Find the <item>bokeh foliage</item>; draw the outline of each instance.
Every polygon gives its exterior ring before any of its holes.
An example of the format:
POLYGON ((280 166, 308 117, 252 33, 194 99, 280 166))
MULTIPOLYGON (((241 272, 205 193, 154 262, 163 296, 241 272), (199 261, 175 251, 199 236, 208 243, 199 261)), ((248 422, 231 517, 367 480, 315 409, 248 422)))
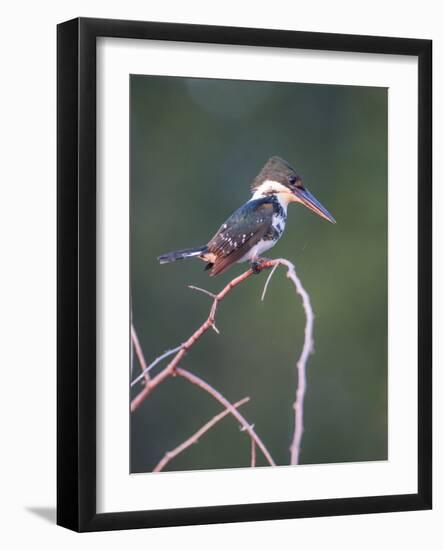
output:
MULTIPOLYGON (((387 459, 387 88, 235 81, 132 75, 130 80, 131 162, 131 289, 134 322, 148 361, 185 340, 206 317, 211 300, 186 288, 189 283, 216 292, 245 267, 238 264, 221 277, 209 278, 198 260, 159 266, 155 257, 170 250, 205 244, 230 213, 249 198, 249 183, 272 154, 287 159, 302 174, 306 186, 338 220, 334 227, 300 206, 291 204, 285 234, 269 255, 291 259, 311 297, 315 314, 315 353, 309 361, 301 464, 387 459)), ((252 399, 241 411, 253 423, 279 465, 288 463, 293 425, 293 404, 296 381, 295 364, 303 343, 304 318, 300 300, 286 280, 283 269, 275 274, 264 303, 259 300, 266 275, 254 277, 234 291, 219 308, 217 324, 222 334, 206 333, 182 364, 208 381, 232 402, 249 395, 252 399)), ((178 377, 163 382, 131 417, 131 472, 149 472, 166 451, 175 447, 221 409, 206 393, 178 377)), ((248 467, 250 441, 229 416, 198 443, 170 463, 168 470, 248 467)))

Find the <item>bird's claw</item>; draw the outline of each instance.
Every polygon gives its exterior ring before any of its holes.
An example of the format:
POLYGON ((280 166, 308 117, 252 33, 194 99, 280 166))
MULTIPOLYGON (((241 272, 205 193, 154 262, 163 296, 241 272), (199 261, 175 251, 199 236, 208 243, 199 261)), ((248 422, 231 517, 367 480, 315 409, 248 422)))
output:
POLYGON ((251 265, 251 269, 254 274, 260 274, 261 270, 261 263, 259 262, 252 262, 251 265))
POLYGON ((253 273, 256 274, 260 274, 263 269, 263 264, 265 264, 267 260, 264 258, 260 258, 252 262, 250 266, 253 273))

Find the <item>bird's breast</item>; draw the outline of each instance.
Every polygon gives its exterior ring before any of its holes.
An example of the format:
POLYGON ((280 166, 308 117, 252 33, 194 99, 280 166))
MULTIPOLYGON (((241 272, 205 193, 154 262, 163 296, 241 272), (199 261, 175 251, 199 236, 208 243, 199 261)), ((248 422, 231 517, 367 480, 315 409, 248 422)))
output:
POLYGON ((243 256, 238 260, 238 263, 248 261, 254 261, 275 244, 276 240, 267 239, 263 238, 258 242, 243 256))

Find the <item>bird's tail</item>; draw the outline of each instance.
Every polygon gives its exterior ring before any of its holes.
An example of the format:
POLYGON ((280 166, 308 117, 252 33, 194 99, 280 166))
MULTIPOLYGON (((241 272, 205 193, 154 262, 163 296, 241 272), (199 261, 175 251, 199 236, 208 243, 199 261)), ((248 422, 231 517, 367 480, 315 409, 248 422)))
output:
POLYGON ((161 264, 173 262, 180 260, 189 258, 199 256, 207 252, 207 245, 198 247, 180 250, 168 253, 162 255, 157 258, 161 264))

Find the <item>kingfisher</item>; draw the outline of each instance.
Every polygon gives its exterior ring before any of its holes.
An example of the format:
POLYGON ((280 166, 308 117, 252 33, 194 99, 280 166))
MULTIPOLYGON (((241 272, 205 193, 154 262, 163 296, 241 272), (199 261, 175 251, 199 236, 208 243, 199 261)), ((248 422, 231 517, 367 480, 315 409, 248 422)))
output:
POLYGON ((271 156, 251 185, 251 198, 233 213, 220 227, 206 245, 175 251, 158 256, 158 261, 162 264, 195 257, 207 262, 206 268, 211 276, 222 274, 235 263, 249 262, 254 271, 259 272, 258 266, 264 260, 261 255, 274 246, 283 234, 287 218, 287 209, 290 202, 298 202, 329 222, 336 223, 334 218, 306 188, 301 177, 288 162, 277 156, 271 156))

